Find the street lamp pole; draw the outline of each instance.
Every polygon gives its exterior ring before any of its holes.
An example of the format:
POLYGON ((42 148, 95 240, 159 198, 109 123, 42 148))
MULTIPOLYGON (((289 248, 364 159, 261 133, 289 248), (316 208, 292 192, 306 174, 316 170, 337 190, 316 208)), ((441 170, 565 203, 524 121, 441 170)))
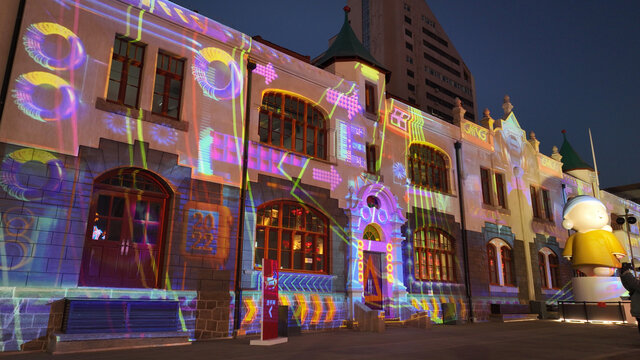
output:
POLYGON ((637 220, 634 216, 630 216, 629 213, 629 209, 625 208, 624 220, 622 220, 619 216, 616 222, 621 225, 624 223, 626 226, 626 232, 629 244, 630 258, 634 274, 635 275, 637 275, 634 261, 633 248, 632 243, 630 237, 630 224, 635 224, 637 220))
MULTIPOLYGON (((625 207, 625 217, 626 229, 629 245, 631 260, 632 268, 633 266, 634 275, 638 275, 636 273, 636 268, 634 263, 634 259, 633 248, 630 237, 630 226, 629 209, 625 207)), ((635 217, 633 217, 633 221, 635 224, 635 217)))

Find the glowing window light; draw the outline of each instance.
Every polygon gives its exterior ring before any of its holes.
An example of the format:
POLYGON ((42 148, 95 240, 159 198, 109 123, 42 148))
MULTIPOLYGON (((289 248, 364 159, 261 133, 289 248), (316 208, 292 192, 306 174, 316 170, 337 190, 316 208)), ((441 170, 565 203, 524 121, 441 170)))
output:
POLYGON ((332 164, 329 171, 325 171, 320 169, 314 168, 313 171, 313 176, 314 180, 326 182, 330 184, 330 188, 332 192, 342 181, 342 177, 341 179, 339 172, 338 173, 332 164))
POLYGON ((340 107, 347 110, 349 120, 353 119, 353 116, 363 111, 362 106, 360 105, 358 93, 357 88, 352 94, 348 96, 345 94, 337 91, 333 89, 327 89, 327 101, 340 107))
POLYGON ((21 111, 33 119, 44 122, 61 120, 70 117, 76 109, 76 96, 73 88, 63 79, 55 75, 44 72, 37 71, 20 75, 16 82, 16 88, 13 92, 14 101, 21 111), (34 93, 38 88, 45 88, 52 87, 57 90, 60 96, 60 101, 51 109, 35 102, 34 93))
POLYGON ((40 65, 50 70, 68 70, 76 68, 84 62, 86 55, 82 43, 77 35, 65 27, 55 23, 47 22, 40 22, 29 26, 23 39, 25 48, 31 58, 40 65), (44 45, 47 35, 59 35, 68 41, 69 45, 69 52, 66 57, 59 59, 45 52, 44 45))
POLYGON ((256 68, 254 71, 255 73, 264 77, 265 79, 265 84, 267 85, 278 77, 278 76, 275 71, 273 66, 271 62, 266 65, 256 64, 256 68))
POLYGON ((235 60, 226 52, 220 49, 212 47, 208 47, 203 49, 196 55, 192 69, 194 77, 201 87, 205 96, 209 97, 215 100, 225 100, 235 98, 240 92, 242 84, 240 77, 240 70, 235 60), (228 83, 224 86, 217 84, 217 80, 216 71, 221 71, 210 65, 215 62, 219 62, 226 66, 230 71, 228 83))

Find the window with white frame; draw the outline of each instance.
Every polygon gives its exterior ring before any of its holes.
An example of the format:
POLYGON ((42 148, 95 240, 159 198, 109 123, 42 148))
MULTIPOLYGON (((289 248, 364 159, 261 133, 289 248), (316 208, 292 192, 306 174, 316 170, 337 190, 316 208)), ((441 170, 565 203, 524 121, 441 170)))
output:
POLYGON ((558 256, 550 249, 545 247, 540 250, 538 254, 539 260, 539 270, 541 282, 541 287, 544 289, 559 289, 558 272, 558 265, 559 267, 558 256))
POLYGON ((510 246, 503 239, 493 238, 487 245, 488 265, 491 285, 502 286, 516 286, 515 281, 515 277, 513 257, 513 252, 510 246))

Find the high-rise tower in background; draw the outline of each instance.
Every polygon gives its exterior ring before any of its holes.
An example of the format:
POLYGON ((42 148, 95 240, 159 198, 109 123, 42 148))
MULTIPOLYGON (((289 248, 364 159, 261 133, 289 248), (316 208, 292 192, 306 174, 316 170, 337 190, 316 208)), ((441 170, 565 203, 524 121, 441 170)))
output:
POLYGON ((354 32, 373 56, 387 67, 392 73, 391 79, 387 86, 388 93, 446 121, 452 122, 451 110, 455 105, 455 98, 459 96, 466 111, 465 118, 474 122, 478 122, 474 78, 445 32, 424 0, 347 0, 348 5, 353 9, 349 15, 354 32))

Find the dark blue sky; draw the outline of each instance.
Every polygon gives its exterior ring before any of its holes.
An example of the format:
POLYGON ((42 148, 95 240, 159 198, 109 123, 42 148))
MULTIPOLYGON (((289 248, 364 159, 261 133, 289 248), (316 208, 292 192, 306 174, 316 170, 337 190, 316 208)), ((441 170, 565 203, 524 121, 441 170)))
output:
MULTIPOLYGON (((502 96, 509 93, 519 123, 528 133, 533 130, 541 143, 540 150, 549 156, 553 145, 560 147, 562 143, 561 129, 566 129, 569 140, 585 161, 592 163, 587 128, 592 130, 601 186, 606 187, 640 182, 640 19, 640 0, 540 0, 536 1, 476 0, 429 0, 427 2, 475 77, 478 111, 488 107, 495 119, 501 117, 502 96)), ((206 0, 173 0, 177 3, 249 35, 259 35, 270 41, 313 58, 326 49, 328 39, 338 32, 343 20, 342 8, 347 0, 210 1, 206 0)))

